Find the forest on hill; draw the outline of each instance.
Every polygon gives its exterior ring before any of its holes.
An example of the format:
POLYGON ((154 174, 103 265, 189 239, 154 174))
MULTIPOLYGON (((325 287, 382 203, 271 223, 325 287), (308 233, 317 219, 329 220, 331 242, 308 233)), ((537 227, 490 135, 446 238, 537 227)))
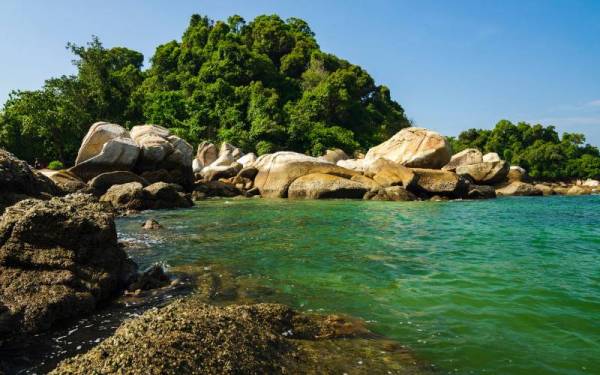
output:
MULTIPOLYGON (((262 15, 247 23, 241 16, 233 16, 224 21, 214 21, 205 16, 193 15, 181 39, 158 46, 147 69, 143 69, 144 55, 124 47, 105 48, 96 36, 86 46, 66 45, 75 56, 76 74, 48 79, 40 90, 13 91, 0 111, 0 146, 31 162, 36 159, 47 161, 58 160, 66 164, 73 163, 82 138, 95 121, 109 121, 129 127, 143 123, 162 124, 195 146, 203 140, 217 142, 227 141, 243 149, 261 154, 282 150, 291 150, 319 156, 328 148, 340 148, 349 153, 363 151, 387 139, 401 129, 411 125, 401 105, 392 99, 390 91, 386 86, 376 84, 371 76, 361 67, 321 50, 313 32, 305 21, 295 18, 284 20, 275 15, 262 15)), ((469 130, 450 140, 455 152, 468 147, 497 152, 511 163, 528 169, 533 177, 544 179, 600 176, 600 154, 597 148, 586 144, 583 134, 566 134, 560 138, 553 127, 501 121, 493 130, 469 130)))

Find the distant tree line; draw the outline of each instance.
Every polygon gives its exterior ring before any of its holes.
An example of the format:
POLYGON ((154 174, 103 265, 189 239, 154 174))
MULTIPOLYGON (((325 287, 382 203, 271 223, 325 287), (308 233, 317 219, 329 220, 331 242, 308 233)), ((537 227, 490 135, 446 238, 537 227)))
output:
POLYGON ((172 41, 158 47, 147 70, 142 70, 144 55, 126 48, 105 48, 95 36, 87 46, 67 45, 75 56, 77 75, 48 79, 40 90, 12 92, 0 113, 0 146, 31 162, 35 158, 73 163, 80 142, 90 124, 99 120, 115 122, 128 127, 140 123, 154 123, 164 125, 193 144, 204 140, 230 142, 247 151, 255 151, 260 154, 286 149, 317 155, 332 147, 339 147, 349 152, 366 149, 386 139, 409 124, 402 107, 392 99, 388 87, 376 85, 372 77, 360 67, 320 50, 313 33, 305 21, 295 18, 284 21, 277 16, 259 16, 248 24, 239 16, 230 17, 226 22, 216 21, 194 14, 181 41, 172 41))
POLYGON ((585 135, 574 133, 564 133, 561 138, 553 126, 531 125, 522 121, 516 125, 506 120, 500 120, 492 130, 472 129, 462 132, 457 138, 449 137, 454 153, 467 148, 476 148, 484 152, 495 152, 512 165, 518 165, 526 169, 533 178, 544 180, 556 180, 572 178, 600 178, 600 153, 598 148, 585 143, 585 135))

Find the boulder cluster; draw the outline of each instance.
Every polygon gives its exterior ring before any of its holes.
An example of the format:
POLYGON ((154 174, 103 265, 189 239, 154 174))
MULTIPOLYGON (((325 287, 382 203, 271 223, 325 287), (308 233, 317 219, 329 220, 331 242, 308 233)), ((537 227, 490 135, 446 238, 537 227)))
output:
POLYGON ((194 197, 220 195, 230 196, 241 195, 250 196, 258 194, 266 198, 314 199, 338 198, 397 201, 424 199, 492 198, 496 196, 496 187, 506 182, 511 169, 508 163, 500 159, 497 154, 482 154, 479 150, 469 149, 453 155, 446 139, 438 133, 422 128, 407 128, 399 132, 387 141, 370 149, 362 158, 351 159, 341 149, 329 150, 321 157, 317 158, 293 152, 284 151, 263 155, 257 158, 252 154, 245 155, 237 148, 224 143, 218 153, 216 145, 204 143, 200 146, 194 161, 196 181, 194 197))

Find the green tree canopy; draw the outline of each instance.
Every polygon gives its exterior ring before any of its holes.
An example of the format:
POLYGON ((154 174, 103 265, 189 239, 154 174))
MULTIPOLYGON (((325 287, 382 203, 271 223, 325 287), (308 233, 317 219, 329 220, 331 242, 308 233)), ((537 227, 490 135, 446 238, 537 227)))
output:
POLYGON ((285 21, 276 15, 258 17, 248 23, 239 16, 230 17, 227 22, 213 21, 205 17, 194 15, 181 41, 172 41, 158 47, 153 57, 145 80, 136 94, 146 120, 164 125, 194 143, 204 140, 232 142, 245 150, 262 153, 288 149, 316 155, 331 147, 340 147, 348 152, 369 147, 382 141, 409 124, 400 105, 392 100, 388 88, 377 86, 368 73, 359 67, 320 50, 314 34, 306 22, 295 17, 285 21))
POLYGON ((521 166, 526 169, 532 177, 540 179, 551 179, 549 180, 572 178, 600 178, 600 153, 597 148, 585 143, 585 135, 573 133, 565 133, 560 137, 553 126, 531 125, 522 121, 516 125, 506 120, 500 120, 493 130, 470 129, 461 133, 456 139, 450 138, 454 153, 467 148, 476 148, 486 152, 496 152, 511 164, 521 166))

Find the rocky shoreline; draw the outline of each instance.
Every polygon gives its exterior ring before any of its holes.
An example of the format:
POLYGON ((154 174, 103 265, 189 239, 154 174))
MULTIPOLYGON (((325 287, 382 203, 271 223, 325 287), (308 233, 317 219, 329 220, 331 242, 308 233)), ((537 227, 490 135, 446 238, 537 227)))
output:
MULTIPOLYGON (((600 182, 593 180, 571 183, 534 183, 522 168, 509 165, 495 154, 483 154, 474 148, 452 155, 445 137, 423 128, 406 128, 385 142, 352 160, 341 150, 331 150, 321 157, 313 157, 293 152, 282 151, 257 157, 226 143, 219 148, 209 143, 202 143, 194 156, 192 146, 166 129, 155 125, 135 126, 130 132, 117 124, 95 123, 82 142, 75 166, 67 170, 41 173, 7 152, 0 149, 0 346, 0 352, 34 334, 54 329, 58 325, 89 315, 123 295, 138 297, 146 290, 167 287, 172 283, 161 269, 155 267, 141 274, 117 239, 114 217, 150 209, 188 208, 196 200, 217 197, 312 199, 358 199, 384 201, 483 199, 515 195, 578 195, 598 193, 600 182)), ((53 373, 61 374, 126 372, 135 373, 320 373, 323 368, 338 372, 368 373, 368 369, 392 373, 424 373, 429 370, 416 362, 410 353, 395 344, 384 344, 365 329, 341 317, 309 316, 281 305, 263 304, 215 306, 213 296, 224 292, 220 279, 205 275, 195 281, 196 289, 202 291, 124 323, 112 336, 86 353, 64 360, 53 373), (356 366, 352 356, 361 350, 382 353, 383 357, 365 357, 365 366, 356 366)), ((150 221, 144 225, 147 230, 159 229, 161 224, 150 221)))

